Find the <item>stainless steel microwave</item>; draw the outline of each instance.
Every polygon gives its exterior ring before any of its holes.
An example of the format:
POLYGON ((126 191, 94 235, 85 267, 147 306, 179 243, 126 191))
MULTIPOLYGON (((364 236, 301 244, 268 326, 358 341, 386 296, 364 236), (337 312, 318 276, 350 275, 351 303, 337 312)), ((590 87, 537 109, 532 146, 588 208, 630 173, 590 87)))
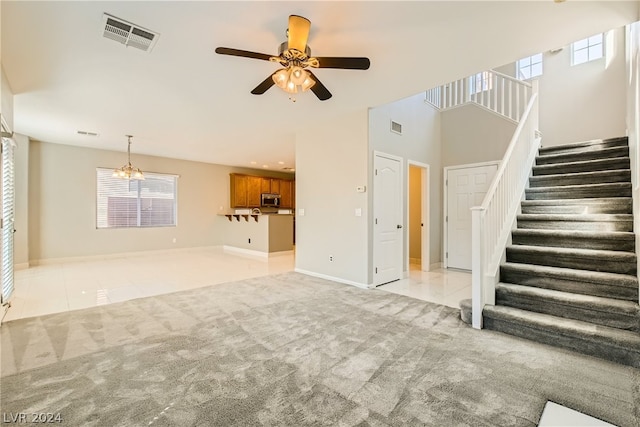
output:
POLYGON ((262 193, 261 196, 261 207, 279 207, 280 205, 280 196, 279 194, 269 193, 262 193))

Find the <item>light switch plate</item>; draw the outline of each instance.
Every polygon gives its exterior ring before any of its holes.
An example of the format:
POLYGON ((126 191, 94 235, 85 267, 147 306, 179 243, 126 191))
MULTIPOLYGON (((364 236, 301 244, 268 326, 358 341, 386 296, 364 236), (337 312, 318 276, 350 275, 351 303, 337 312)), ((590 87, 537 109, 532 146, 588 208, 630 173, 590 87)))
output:
POLYGON ((364 193, 366 190, 366 186, 357 186, 356 189, 356 191, 360 193, 364 193))
POLYGON ((301 208, 300 208, 298 212, 299 214, 299 216, 304 216, 305 214, 305 209, 301 208))
POLYGON ((356 208, 355 211, 355 216, 357 217, 361 217, 362 215, 362 209, 360 208, 356 208))

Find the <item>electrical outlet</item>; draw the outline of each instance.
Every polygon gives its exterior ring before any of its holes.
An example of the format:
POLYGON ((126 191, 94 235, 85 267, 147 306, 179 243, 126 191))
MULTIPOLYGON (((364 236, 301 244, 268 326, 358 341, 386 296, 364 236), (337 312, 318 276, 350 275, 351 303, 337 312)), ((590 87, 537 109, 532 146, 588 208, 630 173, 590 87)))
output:
POLYGON ((172 240, 173 243, 176 243, 177 241, 178 240, 174 237, 172 240))
POLYGON ((248 238, 248 243, 251 244, 251 240, 252 239, 248 238))
POLYGON ((333 257, 331 254, 329 257, 329 261, 332 262, 333 262, 333 257))

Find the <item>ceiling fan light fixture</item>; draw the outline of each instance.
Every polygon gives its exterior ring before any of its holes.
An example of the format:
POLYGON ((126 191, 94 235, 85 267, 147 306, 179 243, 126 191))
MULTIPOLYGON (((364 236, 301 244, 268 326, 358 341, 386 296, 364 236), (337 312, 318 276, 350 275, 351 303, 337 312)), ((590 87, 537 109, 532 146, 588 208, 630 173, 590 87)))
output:
POLYGON ((312 79, 308 73, 307 74, 307 75, 302 84, 301 83, 302 90, 303 92, 308 90, 315 85, 316 81, 312 79))
POLYGON ((308 75, 308 74, 304 69, 299 66, 293 66, 291 69, 291 76, 290 78, 292 82, 296 85, 302 85, 305 79, 308 75))
POLYGON ((274 73, 272 77, 275 84, 282 89, 286 89, 287 82, 289 79, 289 73, 287 69, 281 69, 274 73))

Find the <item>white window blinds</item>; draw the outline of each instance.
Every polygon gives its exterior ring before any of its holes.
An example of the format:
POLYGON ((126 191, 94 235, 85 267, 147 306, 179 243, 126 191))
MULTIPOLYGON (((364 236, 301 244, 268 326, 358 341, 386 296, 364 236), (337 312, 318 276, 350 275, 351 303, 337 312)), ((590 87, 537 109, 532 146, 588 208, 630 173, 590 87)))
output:
POLYGON ((145 172, 145 180, 127 180, 112 176, 114 170, 98 168, 96 172, 97 182, 97 228, 157 227, 176 226, 177 222, 177 176, 145 172))
POLYGON ((12 293, 14 288, 14 275, 13 277, 14 263, 13 259, 14 253, 14 237, 15 199, 15 181, 14 158, 14 144, 12 140, 6 138, 2 138, 2 224, 1 243, 2 289, 0 297, 0 302, 4 304, 8 300, 12 293))

